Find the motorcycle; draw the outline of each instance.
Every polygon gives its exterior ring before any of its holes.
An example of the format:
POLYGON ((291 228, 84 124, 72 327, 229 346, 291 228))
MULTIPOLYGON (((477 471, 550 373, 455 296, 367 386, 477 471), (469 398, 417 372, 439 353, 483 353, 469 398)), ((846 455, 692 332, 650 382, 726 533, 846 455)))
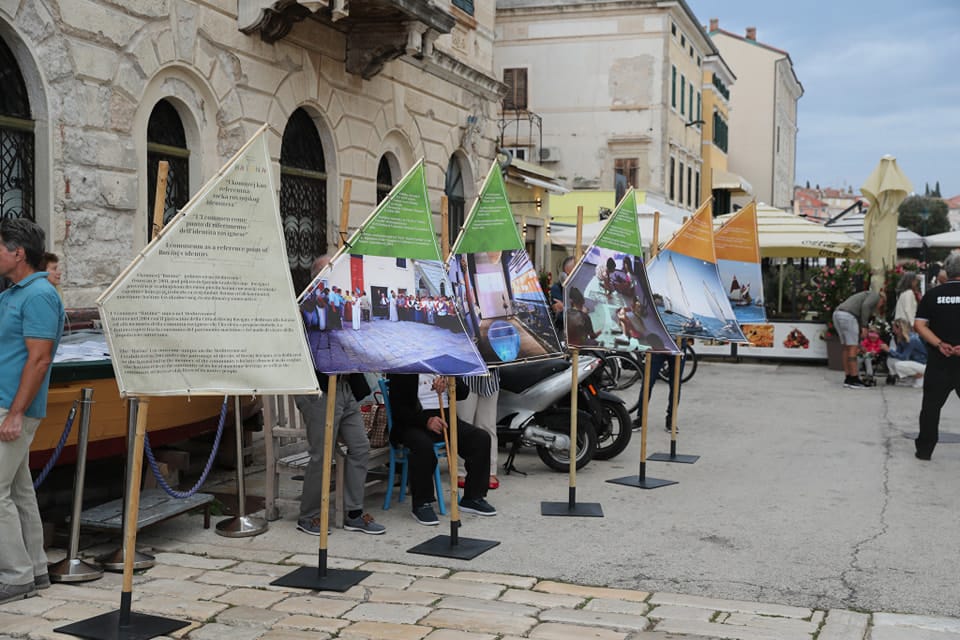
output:
MULTIPOLYGON (((633 431, 629 412, 623 399, 606 390, 601 389, 601 379, 603 375, 602 359, 598 361, 598 365, 589 372, 586 377, 579 380, 578 409, 583 408, 588 410, 592 418, 597 436, 597 447, 592 458, 599 460, 609 460, 623 452, 629 444, 633 431)), ((569 406, 569 396, 565 399, 569 406)), ((585 357, 582 353, 580 359, 585 357)))
MULTIPOLYGON (((517 470, 512 463, 520 446, 535 446, 542 461, 555 471, 569 470, 570 440, 570 407, 571 365, 566 359, 554 358, 506 367, 500 370, 500 393, 497 416, 499 442, 511 444, 505 468, 508 472, 517 470)), ((599 372, 600 360, 589 355, 579 358, 576 465, 578 469, 586 465, 600 451, 605 460, 625 449, 631 434, 629 419, 619 398, 599 389, 591 380, 599 372), (597 430, 597 424, 602 428, 602 437, 597 430), (612 426, 615 437, 609 435, 612 426)))

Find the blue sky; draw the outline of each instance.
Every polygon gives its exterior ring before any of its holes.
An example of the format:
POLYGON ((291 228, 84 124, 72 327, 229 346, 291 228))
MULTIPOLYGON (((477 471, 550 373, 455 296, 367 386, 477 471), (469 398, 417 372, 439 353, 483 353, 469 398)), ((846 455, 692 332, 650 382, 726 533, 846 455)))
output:
POLYGON ((953 0, 873 0, 869 2, 809 0, 800 3, 771 0, 686 0, 702 25, 708 25, 711 18, 719 18, 720 28, 742 36, 747 26, 756 26, 758 40, 789 52, 804 93, 798 104, 797 183, 839 187, 853 186, 856 192, 884 154, 893 154, 918 193, 939 181, 944 198, 960 194, 960 36, 960 2, 953 0))

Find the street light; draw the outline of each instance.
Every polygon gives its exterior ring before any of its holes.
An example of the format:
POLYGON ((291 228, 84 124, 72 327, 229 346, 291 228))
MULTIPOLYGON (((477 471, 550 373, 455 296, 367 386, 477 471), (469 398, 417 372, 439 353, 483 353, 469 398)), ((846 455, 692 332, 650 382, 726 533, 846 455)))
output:
POLYGON ((922 250, 922 261, 926 269, 927 257, 927 246, 925 237, 926 235, 927 223, 930 213, 925 205, 924 208, 920 211, 920 215, 922 223, 922 235, 924 236, 924 240, 922 250))

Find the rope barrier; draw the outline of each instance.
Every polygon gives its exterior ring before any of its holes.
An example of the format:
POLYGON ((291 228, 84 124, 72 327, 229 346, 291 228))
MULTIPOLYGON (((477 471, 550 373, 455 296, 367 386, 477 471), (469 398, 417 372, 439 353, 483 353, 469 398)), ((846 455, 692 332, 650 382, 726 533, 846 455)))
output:
POLYGON ((77 412, 79 400, 74 400, 73 404, 67 418, 63 432, 57 445, 52 455, 40 473, 34 481, 33 486, 35 490, 43 483, 56 464, 65 446, 73 425, 77 412))
POLYGON ((220 444, 227 413, 229 395, 225 396, 221 410, 217 431, 210 455, 201 476, 193 487, 187 491, 183 492, 175 490, 167 483, 158 466, 149 442, 149 435, 144 433, 144 450, 149 462, 149 465, 158 484, 167 494, 176 499, 185 499, 195 494, 204 483, 211 469, 220 444))

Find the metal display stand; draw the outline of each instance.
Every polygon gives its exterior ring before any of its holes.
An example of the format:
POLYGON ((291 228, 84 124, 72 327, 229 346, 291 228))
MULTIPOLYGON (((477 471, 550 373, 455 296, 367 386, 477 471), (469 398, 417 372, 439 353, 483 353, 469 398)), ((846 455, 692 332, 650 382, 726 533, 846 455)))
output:
POLYGON ((51 582, 83 582, 97 579, 103 576, 103 570, 79 559, 79 531, 84 487, 90 417, 93 393, 93 388, 86 387, 81 390, 81 419, 77 447, 77 460, 75 472, 74 492, 68 555, 65 559, 48 567, 48 574, 51 582))
POLYGON ((676 484, 676 481, 646 477, 646 448, 648 424, 649 389, 651 370, 650 358, 645 358, 642 397, 641 422, 641 447, 639 469, 637 476, 627 476, 609 480, 606 482, 645 489, 653 489, 676 484))
MULTIPOLYGON (((577 429, 578 425, 579 349, 573 347, 572 352, 571 367, 572 375, 570 403, 570 439, 569 462, 569 486, 567 502, 541 502, 541 516, 590 517, 604 517, 602 506, 598 503, 577 503, 576 498, 577 429)), ((582 256, 582 243, 583 207, 578 205, 577 214, 577 225, 575 255, 575 259, 579 262, 582 256)))
POLYGON ((670 453, 654 453, 646 459, 650 461, 655 461, 690 464, 694 463, 701 457, 697 455, 681 455, 676 453, 677 445, 677 426, 678 396, 680 385, 682 352, 680 355, 675 356, 675 363, 673 369, 673 378, 670 396, 672 405, 671 418, 671 430, 670 453))
POLYGON ((337 374, 329 374, 326 401, 326 422, 324 434, 324 450, 323 457, 318 567, 303 566, 271 582, 271 585, 323 591, 345 592, 373 573, 369 571, 328 568, 328 544, 330 489, 330 475, 331 471, 336 395, 337 374))
MULTIPOLYGON (((409 549, 409 553, 466 560, 471 560, 501 543, 497 541, 459 537, 458 530, 461 525, 459 514, 459 500, 457 484, 458 470, 458 444, 456 408, 456 379, 450 376, 447 380, 447 391, 450 403, 449 439, 446 443, 451 490, 451 505, 450 536, 439 535, 409 549)), ((442 398, 440 402, 441 419, 443 419, 442 398)), ((447 433, 445 430, 444 435, 446 440, 447 433)))
MULTIPOLYGON (((127 523, 127 507, 132 485, 132 461, 134 457, 134 451, 135 429, 137 421, 138 403, 132 399, 128 403, 128 423, 125 484, 122 505, 122 522, 127 523)), ((114 572, 122 572, 126 564, 125 559, 125 550, 122 546, 115 550, 101 555, 96 558, 96 562, 102 566, 104 570, 114 572)), ((155 558, 145 553, 139 552, 133 549, 133 570, 145 570, 155 566, 155 558)))
POLYGON ((190 622, 131 612, 133 575, 133 551, 136 542, 141 474, 148 403, 148 398, 132 398, 130 402, 144 405, 137 412, 134 442, 134 457, 128 462, 131 469, 131 483, 127 501, 128 505, 125 513, 124 556, 127 560, 124 567, 120 609, 54 629, 57 632, 95 640, 145 640, 162 635, 167 635, 190 624, 190 622))
POLYGON ((246 501, 243 438, 243 431, 240 396, 236 396, 234 408, 235 419, 236 459, 237 481, 237 515, 217 523, 215 530, 221 536, 233 538, 256 536, 266 531, 268 527, 267 521, 262 518, 246 515, 246 501))

